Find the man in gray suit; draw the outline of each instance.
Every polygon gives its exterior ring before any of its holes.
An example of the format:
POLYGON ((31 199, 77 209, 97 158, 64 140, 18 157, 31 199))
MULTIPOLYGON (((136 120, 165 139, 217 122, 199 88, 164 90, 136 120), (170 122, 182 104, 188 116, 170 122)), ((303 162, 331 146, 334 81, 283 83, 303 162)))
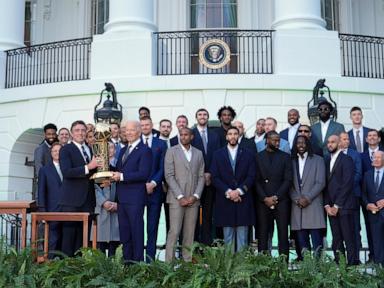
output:
POLYGON ((317 139, 318 146, 323 149, 323 155, 325 156, 329 154, 327 147, 327 140, 329 136, 334 135, 338 136, 341 132, 345 132, 344 125, 335 121, 331 118, 331 114, 334 108, 330 102, 324 100, 318 103, 318 108, 320 121, 312 126, 312 130, 313 134, 317 139))
POLYGON ((175 249, 176 242, 179 236, 182 227, 183 230, 182 255, 185 261, 192 261, 191 253, 186 248, 190 247, 193 243, 195 227, 197 219, 200 199, 205 184, 204 171, 204 161, 202 152, 191 145, 193 134, 191 129, 187 128, 182 128, 179 132, 180 140, 179 144, 168 149, 165 156, 164 173, 166 181, 168 184, 168 189, 166 201, 169 205, 170 223, 170 229, 167 236, 165 261, 169 262, 174 259, 175 249))
POLYGON ((303 135, 299 135, 296 140, 296 144, 293 148, 292 153, 293 159, 292 163, 293 167, 293 184, 290 191, 290 196, 292 201, 291 218, 291 229, 296 232, 300 251, 304 250, 311 250, 310 237, 312 241, 312 249, 318 254, 322 248, 322 230, 326 227, 323 204, 323 198, 322 191, 326 184, 325 171, 325 165, 323 159, 319 156, 313 153, 309 138, 303 135))

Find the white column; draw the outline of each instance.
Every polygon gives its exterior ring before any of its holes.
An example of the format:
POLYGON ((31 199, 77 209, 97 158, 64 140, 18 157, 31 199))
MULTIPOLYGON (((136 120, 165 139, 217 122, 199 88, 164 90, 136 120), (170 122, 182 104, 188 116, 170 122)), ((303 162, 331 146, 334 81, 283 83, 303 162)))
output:
POLYGON ((150 76, 154 75, 156 58, 155 55, 156 50, 153 32, 157 30, 154 20, 154 0, 109 0, 110 9, 109 21, 105 26, 105 33, 100 35, 94 35, 92 46, 91 69, 91 78, 107 80, 112 77, 121 78, 129 77, 150 76))
POLYGON ((16 48, 24 46, 24 30, 25 8, 25 0, 2 0, 0 3, 0 51, 16 48))
POLYGON ((154 23, 154 4, 153 0, 109 0, 109 22, 105 26, 105 33, 120 31, 141 30, 156 31, 156 26, 154 23))
POLYGON ((6 55, 3 51, 24 46, 24 30, 25 8, 25 0, 1 0, 0 3, 0 89, 4 88, 5 82, 6 59, 6 55))
POLYGON ((282 29, 319 29, 323 30, 326 24, 326 23, 321 17, 321 0, 275 0, 275 20, 273 24, 272 23, 272 28, 277 30, 282 29))

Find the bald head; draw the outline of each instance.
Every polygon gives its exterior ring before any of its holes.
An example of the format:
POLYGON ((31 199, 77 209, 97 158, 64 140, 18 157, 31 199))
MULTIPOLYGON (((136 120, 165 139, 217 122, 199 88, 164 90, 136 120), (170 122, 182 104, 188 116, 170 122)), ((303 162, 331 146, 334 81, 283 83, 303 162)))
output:
POLYGON ((331 135, 327 140, 327 148, 329 153, 332 154, 337 152, 339 148, 338 148, 340 140, 339 136, 335 135, 331 135))
POLYGON ((122 126, 123 127, 125 127, 125 135, 129 144, 131 144, 140 138, 141 132, 141 126, 139 121, 132 121, 128 120, 130 121, 125 121, 122 126))
POLYGON ((237 120, 232 122, 232 126, 236 127, 239 131, 239 137, 243 136, 244 132, 244 126, 242 122, 237 120))

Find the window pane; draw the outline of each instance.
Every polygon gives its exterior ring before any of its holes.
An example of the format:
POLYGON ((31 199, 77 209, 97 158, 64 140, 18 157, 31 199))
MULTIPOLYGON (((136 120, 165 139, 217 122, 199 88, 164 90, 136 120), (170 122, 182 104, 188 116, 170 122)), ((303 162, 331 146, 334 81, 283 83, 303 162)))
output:
POLYGON ((195 6, 191 6, 191 28, 205 28, 206 24, 205 20, 206 18, 205 6, 203 5, 193 5, 195 6))
POLYGON ((223 8, 223 27, 236 28, 237 26, 237 12, 236 5, 224 5, 223 8))
POLYGON ((209 28, 218 28, 222 27, 222 17, 221 4, 210 4, 208 5, 207 6, 207 23, 206 27, 209 28))

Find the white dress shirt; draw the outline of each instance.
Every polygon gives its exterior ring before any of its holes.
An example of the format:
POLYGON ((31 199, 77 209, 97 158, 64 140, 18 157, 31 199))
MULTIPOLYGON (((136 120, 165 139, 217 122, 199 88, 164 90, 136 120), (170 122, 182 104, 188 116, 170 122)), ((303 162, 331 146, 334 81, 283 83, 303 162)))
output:
POLYGON ((181 147, 188 162, 190 162, 192 157, 192 150, 190 146, 188 150, 184 147, 184 146, 180 144, 181 147))
POLYGON ((372 161, 373 159, 373 153, 378 151, 379 150, 379 146, 378 146, 374 149, 368 148, 369 156, 372 161))
POLYGON ((153 136, 152 132, 151 134, 147 135, 148 136, 142 135, 142 142, 145 144, 147 140, 148 147, 151 148, 152 146, 153 136))
MULTIPOLYGON (((138 139, 134 141, 134 142, 130 144, 129 142, 128 145, 127 149, 129 149, 129 146, 131 146, 130 149, 129 154, 132 153, 133 150, 137 148, 136 146, 141 142, 141 138, 138 138, 138 139)), ((120 181, 124 181, 123 173, 121 171, 120 176, 120 181)))
POLYGON ((320 121, 321 126, 321 130, 322 142, 324 142, 331 119, 328 119, 326 122, 320 121))
POLYGON ((354 138, 356 145, 357 148, 357 142, 356 138, 357 134, 357 131, 359 131, 360 143, 363 151, 364 149, 364 140, 363 127, 362 125, 359 129, 353 128, 353 132, 354 138))
MULTIPOLYGON (((228 144, 227 147, 228 150, 233 161, 236 161, 237 154, 239 145, 236 145, 234 148, 228 144)), ((244 195, 244 191, 240 188, 235 189, 240 192, 239 193, 240 195, 244 195)), ((231 191, 231 189, 228 189, 225 194, 226 194, 226 197, 229 198, 229 195, 227 193, 231 191)))
POLYGON ((303 176, 303 173, 306 161, 308 156, 308 152, 305 152, 302 157, 298 154, 297 153, 298 159, 299 173, 301 180, 303 176))
POLYGON ((330 173, 332 170, 334 165, 337 158, 341 152, 343 150, 338 149, 340 150, 337 151, 333 154, 331 154, 330 169, 330 173))
POLYGON ((263 140, 265 136, 265 133, 261 134, 259 137, 256 133, 255 136, 255 143, 257 143, 263 140))
POLYGON ((159 139, 160 139, 166 142, 168 148, 170 148, 171 147, 170 142, 169 136, 168 138, 167 138, 161 135, 160 134, 159 139))
POLYGON ((201 137, 202 137, 202 132, 204 129, 205 133, 206 141, 208 144, 209 139, 208 138, 208 129, 207 125, 206 127, 204 127, 197 125, 197 128, 201 137))
MULTIPOLYGON (((83 153, 82 147, 84 147, 85 152, 87 153, 90 160, 91 160, 90 154, 90 150, 88 146, 85 143, 85 142, 82 144, 80 144, 74 141, 72 141, 75 146, 76 144, 76 146, 79 150, 84 160, 85 163, 86 161, 85 157, 83 153)), ((83 166, 85 167, 85 173, 86 175, 89 174, 89 170, 87 165, 83 166)))
POLYGON ((290 147, 291 150, 294 142, 294 140, 296 135, 299 127, 300 125, 300 123, 296 123, 296 124, 292 126, 291 124, 288 128, 288 140, 290 147))
POLYGON ((63 181, 63 177, 60 167, 59 162, 57 162, 53 161, 53 163, 59 176, 61 180, 62 181, 63 181))

